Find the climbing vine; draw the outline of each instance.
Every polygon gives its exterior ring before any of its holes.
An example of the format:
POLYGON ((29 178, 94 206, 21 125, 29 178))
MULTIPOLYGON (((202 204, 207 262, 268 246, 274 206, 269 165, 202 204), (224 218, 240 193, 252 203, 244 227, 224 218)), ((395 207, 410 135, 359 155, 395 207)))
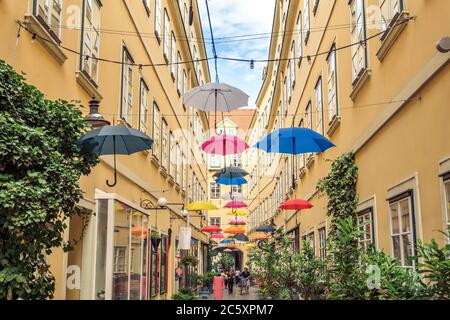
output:
POLYGON ((80 153, 74 142, 84 133, 83 119, 80 110, 74 105, 62 100, 53 101, 46 99, 38 89, 26 83, 24 77, 16 73, 11 66, 0 60, 0 242, 0 299, 43 299, 52 297, 55 289, 54 277, 47 262, 47 257, 54 248, 63 246, 67 251, 71 246, 63 241, 63 234, 67 226, 65 221, 72 216, 81 212, 74 209, 82 195, 79 183, 80 176, 88 174, 98 160, 95 156, 80 153))

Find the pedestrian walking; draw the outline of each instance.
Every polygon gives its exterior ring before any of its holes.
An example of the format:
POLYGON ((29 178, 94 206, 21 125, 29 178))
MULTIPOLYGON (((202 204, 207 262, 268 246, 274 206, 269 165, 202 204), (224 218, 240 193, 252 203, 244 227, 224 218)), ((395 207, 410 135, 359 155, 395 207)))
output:
POLYGON ((217 275, 213 277, 213 291, 214 299, 217 300, 223 300, 223 291, 225 286, 224 281, 224 276, 220 275, 222 274, 217 274, 217 275))
POLYGON ((228 271, 226 281, 228 289, 228 293, 231 294, 233 293, 234 279, 234 274, 232 271, 228 271))
POLYGON ((241 274, 243 288, 244 288, 246 293, 248 294, 249 293, 250 281, 250 273, 248 269, 249 268, 244 268, 244 270, 241 274))

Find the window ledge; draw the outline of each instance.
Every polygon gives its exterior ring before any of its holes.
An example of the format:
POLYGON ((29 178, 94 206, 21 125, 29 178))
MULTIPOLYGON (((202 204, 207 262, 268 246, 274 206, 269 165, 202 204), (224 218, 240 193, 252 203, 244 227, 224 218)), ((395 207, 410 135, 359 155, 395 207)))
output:
POLYGON ((38 36, 38 40, 50 53, 58 62, 61 66, 68 58, 64 53, 62 49, 58 46, 59 44, 54 38, 42 24, 34 15, 28 14, 24 18, 25 23, 30 31, 38 36))
POLYGON ((361 90, 363 86, 370 78, 371 74, 371 70, 366 68, 360 74, 353 82, 353 89, 350 95, 350 98, 354 101, 361 90))
POLYGON ((168 177, 168 173, 166 168, 161 166, 160 168, 160 172, 163 177, 166 178, 168 177))
POLYGON ((315 154, 314 156, 313 154, 309 156, 306 163, 306 167, 309 169, 311 167, 315 160, 315 154))
POLYGON ((329 127, 327 131, 327 135, 330 137, 331 137, 340 125, 341 121, 341 117, 339 116, 334 116, 332 120, 329 124, 329 127))
POLYGON ((310 30, 308 30, 305 35, 305 40, 304 38, 305 47, 308 43, 308 42, 310 35, 310 30))
POLYGON ((306 172, 306 168, 304 167, 300 170, 299 175, 299 179, 301 179, 305 176, 306 172))
POLYGON ((99 91, 98 92, 98 87, 91 78, 82 71, 78 71, 74 74, 76 74, 76 80, 80 85, 89 95, 89 96, 98 100, 101 101, 103 98, 99 91))
POLYGON ((406 27, 408 24, 403 22, 408 19, 410 15, 408 11, 403 11, 397 14, 396 16, 391 22, 388 28, 381 38, 381 45, 376 54, 379 61, 383 61, 390 49, 394 44, 397 39, 401 33, 406 27))
POLYGON ((169 174, 168 176, 168 180, 171 185, 174 185, 175 183, 174 177, 173 176, 169 174))
POLYGON ((177 181, 175 185, 176 190, 180 192, 181 191, 181 187, 179 183, 177 181))
POLYGON ((173 82, 175 82, 175 78, 176 79, 174 74, 171 70, 170 74, 171 72, 171 77, 173 82))
POLYGON ((159 164, 159 162, 158 158, 154 155, 151 156, 151 160, 157 167, 161 166, 159 164))

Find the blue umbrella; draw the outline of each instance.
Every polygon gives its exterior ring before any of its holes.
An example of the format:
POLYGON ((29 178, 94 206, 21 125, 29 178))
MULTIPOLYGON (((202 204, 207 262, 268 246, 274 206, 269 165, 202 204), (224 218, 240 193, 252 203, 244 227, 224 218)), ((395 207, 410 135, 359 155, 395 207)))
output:
MULTIPOLYGON (((308 128, 294 127, 292 128, 282 128, 274 131, 258 142, 256 143, 255 147, 267 151, 265 152, 288 154, 294 155, 312 152, 322 152, 336 145, 320 134, 308 128)), ((292 166, 292 171, 293 178, 292 180, 294 185, 294 166, 292 166)))
POLYGON ((145 134, 137 130, 124 126, 103 126, 105 127, 93 130, 87 133, 76 142, 82 152, 100 155, 114 155, 114 183, 106 182, 108 186, 112 187, 117 184, 116 159, 116 154, 129 155, 141 151, 151 149, 153 142, 153 140, 145 134))
POLYGON ((238 167, 234 167, 230 166, 231 167, 227 167, 223 168, 215 173, 213 176, 217 178, 227 178, 231 179, 232 178, 243 177, 247 175, 249 175, 249 173, 243 169, 238 167))
POLYGON ((274 226, 270 225, 263 225, 265 226, 260 226, 255 228, 255 230, 256 232, 271 233, 276 231, 276 228, 274 226))
POLYGON ((224 185, 240 185, 247 184, 247 180, 246 179, 242 177, 228 178, 224 177, 220 177, 215 180, 216 183, 224 185))
POLYGON ((227 239, 225 239, 220 242, 221 245, 232 244, 234 243, 234 241, 227 239))

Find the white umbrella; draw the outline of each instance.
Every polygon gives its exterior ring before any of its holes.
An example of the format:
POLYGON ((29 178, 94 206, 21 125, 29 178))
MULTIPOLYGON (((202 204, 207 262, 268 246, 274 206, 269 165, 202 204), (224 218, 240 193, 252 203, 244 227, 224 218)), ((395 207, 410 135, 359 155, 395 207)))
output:
POLYGON ((228 112, 243 107, 248 106, 248 102, 249 96, 239 89, 223 83, 215 82, 217 83, 209 83, 192 89, 183 95, 183 103, 188 106, 202 110, 206 112, 228 112))

